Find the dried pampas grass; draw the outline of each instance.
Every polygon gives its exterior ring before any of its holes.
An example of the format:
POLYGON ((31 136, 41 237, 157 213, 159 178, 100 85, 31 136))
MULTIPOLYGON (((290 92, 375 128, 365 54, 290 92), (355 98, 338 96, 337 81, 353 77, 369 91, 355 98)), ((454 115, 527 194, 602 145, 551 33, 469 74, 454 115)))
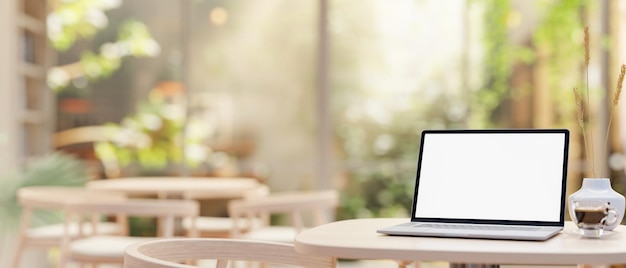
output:
MULTIPOLYGON (((584 142, 585 152, 593 177, 597 177, 594 163, 593 133, 590 126, 589 131, 589 139, 592 141, 588 144, 585 123, 585 105, 589 111, 590 110, 589 105, 590 105, 589 94, 589 78, 590 46, 589 27, 585 27, 584 32, 584 48, 586 80, 586 105, 582 100, 580 93, 576 87, 573 88, 574 97, 576 104, 578 123, 582 131, 584 142)), ((612 122, 614 111, 619 102, 622 90, 623 81, 626 74, 626 65, 622 64, 616 87, 613 96, 612 105, 606 132, 606 135, 603 146, 603 152, 602 156, 605 157, 608 144, 608 138, 612 122)), ((591 117, 589 114, 589 125, 591 125, 591 117)), ((601 172, 598 178, 602 178, 602 172, 601 172)))

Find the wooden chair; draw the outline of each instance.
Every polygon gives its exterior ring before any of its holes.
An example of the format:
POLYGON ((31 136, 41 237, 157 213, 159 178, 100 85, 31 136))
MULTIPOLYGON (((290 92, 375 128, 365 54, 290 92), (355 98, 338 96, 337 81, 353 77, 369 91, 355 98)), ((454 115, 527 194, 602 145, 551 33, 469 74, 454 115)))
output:
POLYGON ((337 191, 333 190, 326 190, 324 191, 306 191, 274 193, 267 196, 249 199, 235 200, 229 202, 228 208, 230 217, 233 218, 233 227, 231 235, 234 238, 269 241, 289 243, 293 243, 296 235, 308 226, 320 225, 332 221, 332 216, 339 203, 339 199, 337 191), (290 220, 290 225, 270 225, 270 216, 273 215, 288 215, 290 220), (242 225, 240 221, 250 221, 260 217, 263 223, 259 226, 255 226, 248 224, 253 227, 248 230, 243 230, 237 227, 242 225), (305 224, 305 215, 306 211, 310 213, 312 217, 311 224, 305 224))
MULTIPOLYGON (((199 212, 199 206, 197 202, 190 200, 136 199, 129 199, 120 201, 102 201, 97 200, 70 204, 66 208, 68 215, 65 225, 69 226, 75 221, 85 218, 98 217, 108 215, 124 218, 130 216, 156 217, 160 219, 163 233, 159 235, 166 237, 174 237, 175 219, 187 217, 196 217, 199 212)), ((91 263, 97 265, 103 263, 123 263, 124 249, 131 244, 151 240, 155 237, 134 237, 123 234, 119 235, 94 235, 75 238, 66 235, 61 251, 60 267, 65 267, 67 262, 91 263)), ((196 235, 192 225, 191 237, 196 235)))
POLYGON ((96 156, 95 145, 100 142, 111 141, 117 132, 117 130, 108 126, 86 126, 73 128, 54 133, 52 139, 52 143, 55 149, 69 153, 74 155, 85 162, 90 171, 90 176, 97 179, 103 175, 106 177, 119 177, 120 170, 119 163, 114 159, 105 159, 101 160, 96 156))
POLYGON ((36 226, 35 221, 35 213, 42 211, 64 215, 66 205, 75 202, 82 202, 86 200, 122 200, 126 198, 121 195, 113 193, 104 193, 77 187, 53 186, 32 186, 20 188, 17 193, 18 202, 22 208, 22 212, 18 238, 15 254, 13 260, 13 267, 19 267, 23 252, 29 247, 47 248, 60 247, 66 232, 69 237, 76 237, 81 235, 94 233, 101 234, 105 234, 122 233, 126 231, 126 226, 115 223, 107 222, 94 222, 88 225, 83 225, 74 223, 68 226, 68 231, 64 230, 64 223, 49 224, 36 226), (81 226, 85 228, 78 228, 81 226), (95 225, 97 229, 93 228, 95 225))
POLYGON ((143 268, 148 267, 155 268, 194 267, 180 263, 205 259, 217 260, 216 268, 225 268, 230 261, 252 261, 270 264, 278 264, 302 267, 329 268, 336 266, 336 259, 328 257, 304 255, 296 252, 292 244, 263 241, 215 238, 189 238, 185 239, 161 239, 132 245, 125 250, 124 263, 124 268, 143 268))
MULTIPOLYGON (((196 218, 195 227, 200 237, 218 237, 225 238, 230 237, 234 222, 232 218, 227 216, 226 217, 212 216, 200 216, 196 218)), ((214 194, 208 195, 200 191, 188 191, 183 194, 183 199, 198 200, 198 201, 203 200, 221 198, 230 198, 231 194, 227 193, 223 196, 217 196, 214 194)), ((250 199, 267 196, 269 193, 269 187, 266 185, 260 185, 255 189, 251 190, 244 194, 243 199, 250 199)), ((258 219, 254 219, 251 221, 240 221, 237 230, 247 231, 252 227, 248 224, 255 226, 260 226, 262 222, 258 219)), ((188 218, 183 221, 183 226, 186 231, 191 230, 192 223, 190 218, 188 218)))

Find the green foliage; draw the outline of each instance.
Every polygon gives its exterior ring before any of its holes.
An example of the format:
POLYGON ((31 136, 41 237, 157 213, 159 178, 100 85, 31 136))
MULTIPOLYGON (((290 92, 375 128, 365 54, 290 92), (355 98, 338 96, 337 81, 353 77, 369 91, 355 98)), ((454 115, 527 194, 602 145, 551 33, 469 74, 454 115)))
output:
MULTIPOLYGON (((137 163, 143 168, 150 170, 157 170, 165 168, 169 162, 177 163, 181 162, 183 145, 182 134, 184 123, 184 116, 177 116, 172 113, 172 109, 179 109, 171 104, 167 104, 157 99, 152 99, 146 102, 139 103, 137 112, 126 117, 122 121, 121 125, 113 124, 108 124, 112 142, 101 142, 96 144, 96 155, 103 161, 115 161, 122 167, 137 163)), ((183 110, 177 114, 184 115, 183 110)))
MULTIPOLYGON (((106 78, 119 69, 125 57, 154 57, 160 53, 160 48, 158 44, 152 37, 147 27, 143 23, 133 19, 130 19, 122 22, 118 29, 117 40, 100 44, 93 44, 94 49, 83 51, 77 63, 52 68, 48 75, 48 84, 55 92, 61 92, 71 89, 71 80, 85 76, 91 81, 106 78)), ((108 19, 104 12, 117 7, 116 1, 96 0, 75 0, 73 1, 59 1, 54 5, 53 10, 48 17, 48 30, 51 43, 54 48, 61 52, 66 51, 81 40, 88 40, 93 38, 108 26, 108 19)))
MULTIPOLYGON (((471 96, 469 126, 476 128, 482 128, 493 127, 493 113, 509 92, 509 79, 512 71, 513 57, 515 48, 510 42, 508 38, 508 25, 507 21, 511 13, 511 4, 509 0, 488 0, 484 1, 476 1, 471 3, 480 3, 485 5, 483 26, 485 27, 483 44, 486 57, 484 59, 485 70, 484 71, 485 77, 483 78, 484 84, 480 89, 471 96)), ((527 52, 522 55, 528 55, 527 52)))
MULTIPOLYGON (((410 213, 421 130, 429 128, 458 128, 462 126, 467 105, 444 71, 420 79, 407 77, 407 82, 403 80, 405 73, 414 71, 415 61, 405 68, 401 66, 394 68, 389 67, 389 58, 404 57, 385 42, 388 38, 376 28, 376 9, 381 2, 367 1, 355 7, 350 1, 334 1, 331 16, 333 20, 331 26, 333 50, 332 65, 336 67, 331 81, 335 132, 342 159, 346 159, 342 200, 338 214, 339 219, 366 217, 407 217, 410 213), (332 31, 333 24, 338 28, 336 32, 332 31), (402 70, 401 75, 393 70, 402 70)), ((418 48, 409 48, 406 53, 417 53, 418 48)), ((406 29, 421 29, 421 25, 412 25, 406 29)), ((450 64, 445 70, 454 70, 457 66, 450 64)))
POLYGON ((122 41, 122 52, 119 54, 126 55, 130 55, 140 57, 155 56, 155 49, 158 49, 158 44, 153 40, 149 30, 145 24, 136 20, 128 20, 122 24, 119 30, 118 37, 118 43, 122 41))
POLYGON ((121 58, 117 57, 105 57, 96 54, 91 51, 84 51, 81 56, 80 63, 83 67, 85 71, 85 75, 92 80, 100 78, 104 78, 109 76, 116 70, 121 66, 121 58))
POLYGON ((80 63, 84 70, 87 77, 92 80, 109 77, 114 72, 120 68, 123 57, 131 56, 138 57, 142 57, 155 56, 155 49, 158 50, 158 46, 152 38, 147 28, 143 23, 134 20, 130 20, 123 23, 119 30, 118 39, 115 43, 107 43, 101 46, 101 53, 97 54, 91 51, 85 51, 81 56, 80 63))
POLYGON ((105 27, 108 23, 107 17, 104 14, 104 12, 113 8, 118 7, 113 3, 116 1, 98 0, 75 0, 73 1, 56 1, 52 11, 48 17, 49 30, 48 30, 51 43, 54 48, 61 51, 65 51, 71 47, 77 41, 81 39, 92 38, 97 32, 105 27))
POLYGON ((443 93, 436 98, 428 105, 422 105, 427 93, 416 93, 413 95, 404 97, 408 107, 385 105, 383 100, 376 109, 371 108, 373 104, 366 101, 359 101, 364 104, 352 103, 344 113, 343 123, 337 126, 337 134, 340 139, 342 152, 348 161, 347 184, 343 190, 342 200, 338 218, 342 219, 364 217, 404 217, 409 215, 412 201, 415 177, 415 165, 418 157, 420 133, 423 129, 432 128, 458 128, 462 126, 462 118, 453 115, 449 108, 460 106, 460 101, 452 96, 443 93), (368 114, 368 110, 380 110, 378 114, 368 114), (389 121, 381 119, 387 117, 389 121))
POLYGON ((401 165, 388 160, 386 163, 376 163, 377 168, 372 166, 366 167, 361 167, 350 174, 351 183, 342 196, 341 209, 338 217, 341 219, 371 217, 389 217, 408 216, 414 187, 413 183, 415 171, 413 165, 401 165))
POLYGON ((582 51, 582 27, 580 14, 583 9, 589 6, 589 1, 581 0, 565 0, 543 1, 537 2, 537 14, 541 14, 541 19, 532 36, 532 43, 530 47, 512 44, 508 36, 510 27, 508 21, 514 12, 509 0, 475 0, 471 4, 482 4, 486 7, 484 19, 485 35, 484 41, 485 61, 485 83, 471 99, 471 109, 470 126, 475 127, 494 127, 494 116, 502 102, 508 98, 512 99, 509 80, 512 74, 512 65, 517 62, 532 64, 538 60, 538 50, 548 66, 549 73, 547 77, 550 90, 557 108, 557 116, 558 124, 563 126, 571 114, 574 103, 571 99, 571 89, 579 75, 582 51))
MULTIPOLYGON (((337 128, 337 134, 341 143, 342 152, 350 163, 339 218, 370 217, 386 217, 409 216, 413 188, 420 130, 430 128, 451 128, 466 127, 479 128, 498 127, 497 117, 503 104, 512 97, 510 80, 514 63, 532 64, 538 60, 537 47, 548 47, 547 53, 550 66, 550 86, 560 113, 565 114, 571 103, 570 86, 564 86, 568 77, 577 77, 575 69, 581 66, 576 63, 580 58, 580 44, 571 41, 581 28, 579 12, 585 5, 583 0, 570 1, 566 0, 542 1, 537 13, 545 15, 534 34, 532 46, 515 45, 508 36, 514 26, 511 22, 516 15, 510 0, 473 0, 469 4, 483 6, 483 34, 484 67, 481 87, 470 93, 468 101, 445 93, 445 78, 434 78, 430 81, 436 90, 421 88, 416 95, 403 96, 401 101, 394 99, 394 105, 385 104, 384 96, 371 96, 367 90, 349 95, 368 96, 356 101, 344 100, 341 96, 350 94, 342 92, 338 95, 337 102, 345 106, 336 113, 344 116, 337 128), (467 104, 469 112, 467 124, 463 123, 464 117, 457 115, 466 111, 467 104), (406 102, 408 109, 400 109, 406 102)), ((356 69, 354 60, 337 63, 344 77, 356 69)), ((334 84, 339 91, 349 91, 360 87, 347 82, 357 79, 345 79, 334 84)), ((335 46, 347 57, 353 56, 351 47, 342 48, 341 37, 333 38, 335 46)), ((357 29, 343 29, 355 36, 368 36, 357 29)))
POLYGON ((583 90, 580 77, 580 69, 584 62, 583 29, 581 14, 582 10, 591 7, 591 2, 583 0, 558 0, 560 1, 543 2, 542 10, 546 10, 546 15, 545 19, 541 21, 533 35, 533 45, 538 48, 543 50, 547 58, 548 70, 549 74, 547 77, 557 112, 558 119, 560 120, 559 124, 567 126, 566 122, 571 122, 576 119, 575 112, 575 103, 572 96, 572 87, 576 86, 583 90))
POLYGON ((192 131, 204 128, 196 124, 205 124, 207 122, 185 121, 185 109, 178 105, 167 102, 159 93, 153 92, 147 101, 139 103, 136 112, 125 117, 120 124, 108 124, 108 136, 111 141, 100 142, 95 145, 96 156, 103 162, 113 162, 123 168, 139 165, 140 173, 148 173, 161 172, 171 164, 184 164, 190 167, 195 167, 204 162, 211 150, 202 144, 210 133, 206 131, 192 131), (183 131, 186 126, 190 131, 184 135, 183 131))
MULTIPOLYGON (((80 186, 84 185, 88 178, 88 173, 87 169, 81 161, 70 155, 58 152, 53 152, 40 157, 26 165, 24 169, 20 171, 16 171, 12 174, 0 179, 0 232, 11 231, 16 227, 20 217, 21 209, 17 201, 17 192, 19 188, 29 186, 80 186)), ((41 224, 49 222, 59 221, 59 215, 55 213, 37 212, 34 216, 33 222, 41 224)))

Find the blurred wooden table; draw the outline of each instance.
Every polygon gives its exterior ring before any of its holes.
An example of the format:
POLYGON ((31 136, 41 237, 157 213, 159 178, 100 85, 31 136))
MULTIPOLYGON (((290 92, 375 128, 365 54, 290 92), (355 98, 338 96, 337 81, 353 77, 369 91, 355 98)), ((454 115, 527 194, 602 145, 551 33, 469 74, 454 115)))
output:
MULTIPOLYGON (((160 199, 177 199, 182 198, 186 199, 190 196, 200 197, 213 200, 224 199, 233 199, 242 198, 254 191, 266 187, 253 178, 191 177, 128 177, 124 178, 119 178, 91 181, 86 184, 86 188, 94 190, 122 193, 130 197, 137 196, 155 196, 160 199)), ((158 229, 162 231, 161 221, 159 221, 158 229)), ((223 203, 217 203, 220 207, 223 203)))
POLYGON ((262 186, 256 179, 250 178, 230 178, 194 177, 130 177, 128 178, 120 178, 91 181, 86 184, 86 188, 90 189, 122 192, 128 195, 155 195, 161 198, 174 198, 181 197, 187 193, 200 193, 204 196, 212 198, 238 198, 242 197, 248 192, 256 189, 262 186))

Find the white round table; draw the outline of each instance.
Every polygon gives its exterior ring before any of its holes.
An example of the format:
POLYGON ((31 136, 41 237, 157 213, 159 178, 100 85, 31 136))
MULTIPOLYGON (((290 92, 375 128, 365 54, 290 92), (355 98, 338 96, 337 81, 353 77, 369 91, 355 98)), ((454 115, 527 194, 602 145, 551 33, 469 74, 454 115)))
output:
POLYGON ((376 229, 410 221, 406 218, 375 218, 339 221, 315 227, 302 232, 295 238, 295 245, 296 251, 305 254, 351 259, 379 259, 433 261, 446 261, 452 263, 479 264, 512 264, 545 265, 594 264, 621 264, 626 263, 626 226, 620 225, 611 234, 599 239, 584 238, 573 232, 576 228, 572 222, 566 222, 565 229, 559 234, 546 241, 523 241, 501 240, 392 236, 377 233, 376 229))

